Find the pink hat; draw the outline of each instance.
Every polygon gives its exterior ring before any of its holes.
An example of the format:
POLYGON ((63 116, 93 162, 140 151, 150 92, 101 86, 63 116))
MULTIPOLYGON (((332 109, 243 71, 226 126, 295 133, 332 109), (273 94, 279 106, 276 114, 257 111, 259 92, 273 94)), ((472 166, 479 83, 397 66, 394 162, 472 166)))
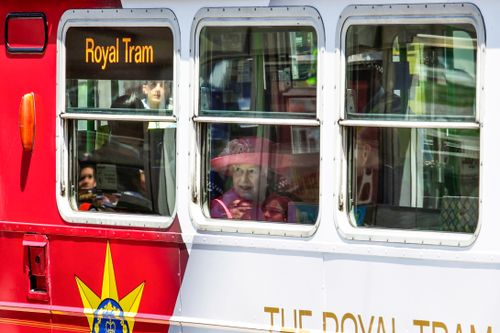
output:
POLYGON ((286 154, 280 154, 275 152, 275 144, 271 141, 264 138, 256 137, 244 137, 231 140, 221 154, 211 160, 211 167, 217 171, 224 171, 228 166, 236 164, 250 164, 269 167, 275 170, 282 169, 290 166, 291 162, 290 155, 286 154))

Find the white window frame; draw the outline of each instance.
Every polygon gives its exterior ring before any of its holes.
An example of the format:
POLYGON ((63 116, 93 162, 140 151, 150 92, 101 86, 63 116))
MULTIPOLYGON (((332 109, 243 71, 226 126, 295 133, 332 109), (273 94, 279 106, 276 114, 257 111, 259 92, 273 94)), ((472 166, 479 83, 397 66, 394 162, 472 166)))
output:
POLYGON ((434 4, 362 5, 352 5, 345 8, 338 23, 336 34, 337 38, 336 47, 340 52, 340 62, 338 87, 340 87, 340 109, 338 122, 340 127, 338 142, 342 157, 340 170, 338 174, 339 186, 338 206, 335 212, 337 228, 342 238, 350 240, 454 246, 468 246, 476 240, 481 226, 482 196, 482 158, 483 136, 480 130, 479 139, 479 201, 478 222, 474 234, 424 230, 420 231, 412 230, 355 227, 351 222, 352 218, 348 209, 349 194, 348 189, 348 161, 347 128, 355 126, 394 127, 419 128, 448 128, 481 129, 483 90, 483 62, 486 40, 484 24, 480 11, 475 5, 467 3, 443 4, 434 4), (475 121, 469 122, 405 121, 375 120, 348 120, 345 110, 345 95, 346 61, 345 57, 346 33, 349 27, 354 25, 401 24, 439 24, 460 23, 473 25, 476 30, 477 36, 476 98, 475 111, 475 121))
MULTIPOLYGON (((247 221, 214 219, 205 217, 203 203, 200 199, 203 186, 201 164, 202 159, 201 142, 201 125, 208 123, 231 123, 265 125, 291 125, 314 126, 320 128, 320 150, 323 151, 322 137, 322 105, 323 93, 321 88, 323 80, 322 69, 322 60, 325 48, 325 38, 323 22, 318 11, 312 7, 306 6, 292 6, 288 7, 231 7, 203 8, 196 13, 192 26, 191 33, 191 57, 194 61, 194 76, 192 85, 194 89, 193 114, 191 136, 191 151, 196 153, 191 154, 190 160, 191 188, 191 197, 189 209, 192 222, 197 230, 206 231, 300 237, 307 237, 313 235, 317 229, 321 218, 321 200, 322 194, 320 185, 318 201, 319 206, 318 215, 315 224, 308 225, 293 223, 274 223, 259 221, 247 221), (267 118, 200 116, 198 108, 199 102, 199 42, 201 30, 205 27, 223 27, 226 26, 256 27, 265 26, 308 26, 315 29, 317 40, 318 56, 317 60, 316 113, 316 119, 291 119, 283 117, 277 118, 267 118)), ((319 172, 320 184, 322 176, 322 152, 320 152, 319 172)))
MULTIPOLYGON (((63 219, 68 222, 93 225, 124 226, 146 228, 168 228, 173 223, 177 209, 177 196, 172 214, 168 216, 123 213, 87 212, 75 210, 75 203, 71 204, 71 182, 69 170, 69 162, 73 157, 69 155, 69 143, 68 120, 74 119, 147 121, 162 121, 177 124, 177 112, 179 102, 177 80, 179 76, 178 70, 180 59, 180 31, 175 14, 169 9, 120 9, 68 10, 62 16, 58 27, 57 50, 56 128, 56 196, 58 209, 63 219), (172 115, 168 116, 148 115, 93 114, 87 113, 66 113, 66 48, 65 43, 67 30, 73 27, 130 27, 167 27, 172 31, 173 39, 173 74, 172 95, 174 99, 174 109, 172 115)), ((176 178, 176 193, 177 191, 177 176, 176 178)), ((177 138, 176 143, 178 149, 177 138)))

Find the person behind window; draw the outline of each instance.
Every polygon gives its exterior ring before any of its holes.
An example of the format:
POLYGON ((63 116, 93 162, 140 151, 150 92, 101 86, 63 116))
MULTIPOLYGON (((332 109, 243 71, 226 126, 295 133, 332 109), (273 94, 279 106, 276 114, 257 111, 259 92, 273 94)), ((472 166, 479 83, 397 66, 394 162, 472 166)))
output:
POLYGON ((82 190, 90 190, 96 187, 95 168, 90 164, 83 164, 81 167, 80 171, 79 184, 79 189, 82 190))
POLYGON ((266 197, 268 185, 268 178, 269 171, 284 159, 284 156, 273 153, 273 143, 266 139, 254 137, 243 137, 231 140, 221 154, 211 160, 212 168, 220 172, 226 172, 232 181, 231 188, 221 196, 212 200, 210 206, 210 213, 212 218, 221 218, 247 220, 265 220, 261 207, 266 197))
POLYGON ((387 85, 389 80, 384 77, 384 68, 382 63, 368 63, 367 65, 370 75, 367 83, 370 85, 370 90, 372 94, 363 112, 364 113, 379 114, 377 115, 388 114, 401 114, 402 110, 401 102, 401 98, 393 93, 391 89, 388 89, 387 85))
POLYGON ((288 205, 290 200, 287 196, 274 193, 269 195, 266 199, 262 204, 263 216, 266 221, 275 222, 288 222, 288 205))
MULTIPOLYGON (((140 184, 143 194, 148 190, 152 199, 162 215, 170 214, 174 209, 175 193, 175 173, 176 157, 175 153, 176 139, 176 126, 167 122, 153 121, 147 122, 147 137, 149 150, 146 163, 149 167, 147 171, 147 178, 144 172, 140 173, 140 184), (146 177, 149 186, 146 189, 146 177)), ((142 86, 142 93, 144 98, 141 99, 144 108, 156 112, 163 113, 167 109, 167 113, 173 111, 173 100, 171 94, 171 81, 143 81, 142 86)))
POLYGON ((172 110, 173 108, 171 94, 171 90, 170 86, 168 82, 162 81, 148 81, 143 84, 142 90, 145 96, 142 100, 145 109, 163 109, 172 110))
MULTIPOLYGON (((109 140, 92 153, 91 159, 96 165, 98 173, 102 174, 96 187, 103 193, 98 199, 97 206, 104 210, 124 210, 134 212, 149 212, 151 208, 151 201, 145 197, 144 154, 145 123, 138 121, 108 121, 110 132, 109 140)), ((124 95, 119 97, 112 103, 111 108, 130 109, 143 109, 143 103, 134 95, 124 95)))
POLYGON ((92 207, 92 203, 95 197, 96 180, 96 176, 95 167, 91 164, 82 164, 80 167, 80 171, 78 187, 78 194, 79 210, 90 210, 92 207))

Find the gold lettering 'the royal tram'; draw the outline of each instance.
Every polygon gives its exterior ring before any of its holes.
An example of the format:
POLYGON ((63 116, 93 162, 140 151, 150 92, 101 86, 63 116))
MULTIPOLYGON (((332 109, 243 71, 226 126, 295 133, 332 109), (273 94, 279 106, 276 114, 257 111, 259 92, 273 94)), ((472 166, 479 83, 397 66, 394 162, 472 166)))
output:
MULTIPOLYGON (((94 38, 89 37, 85 39, 85 63, 95 63, 99 64, 102 70, 105 70, 108 64, 118 63, 120 62, 120 39, 116 37, 114 45, 96 45, 94 38)), ((123 43, 125 56, 123 61, 126 63, 136 63, 134 64, 150 63, 154 63, 154 48, 150 45, 133 45, 131 37, 122 37, 121 42, 123 43)))
MULTIPOLYGON (((387 318, 387 317, 373 315, 365 317, 351 313, 345 313, 341 316, 331 312, 322 312, 323 328, 323 332, 333 332, 374 333, 396 333, 396 321, 394 317, 387 318)), ((274 328, 279 328, 279 332, 290 332, 298 330, 303 333, 312 332, 304 328, 310 326, 314 321, 315 314, 311 310, 297 309, 293 309, 293 312, 285 310, 284 308, 274 307, 269 307, 265 306, 263 311, 269 314, 270 326, 274 328), (291 324, 290 315, 293 313, 293 327, 291 324)), ((434 333, 450 333, 448 332, 431 332, 434 333)))
MULTIPOLYGON (((419 327, 419 333, 475 333, 481 331, 476 329, 475 325, 471 324, 470 326, 470 330, 467 330, 467 328, 464 324, 464 328, 459 322, 456 326, 456 330, 453 330, 454 326, 451 326, 439 321, 417 320, 413 320, 413 325, 419 327)), ((491 326, 487 326, 486 333, 492 333, 493 331, 491 326)))

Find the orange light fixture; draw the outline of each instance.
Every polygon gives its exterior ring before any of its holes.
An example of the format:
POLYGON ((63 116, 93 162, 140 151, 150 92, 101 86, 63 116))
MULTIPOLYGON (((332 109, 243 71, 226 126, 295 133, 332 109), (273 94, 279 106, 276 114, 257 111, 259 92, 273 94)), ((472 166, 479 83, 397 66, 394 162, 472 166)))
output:
POLYGON ((21 99, 19 110, 19 127, 21 139, 23 150, 30 153, 33 149, 35 134, 35 113, 36 108, 35 99, 35 95, 32 91, 31 93, 25 94, 21 99))

